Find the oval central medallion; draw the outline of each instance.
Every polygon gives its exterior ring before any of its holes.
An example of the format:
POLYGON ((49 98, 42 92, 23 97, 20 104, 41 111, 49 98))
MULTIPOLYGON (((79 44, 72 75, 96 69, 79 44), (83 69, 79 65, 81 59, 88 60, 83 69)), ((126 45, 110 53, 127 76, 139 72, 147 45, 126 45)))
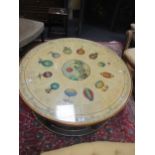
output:
POLYGON ((87 64, 80 60, 70 60, 65 63, 64 64, 62 68, 62 73, 63 71, 64 76, 72 80, 78 81, 86 79, 90 74, 90 68, 87 64))

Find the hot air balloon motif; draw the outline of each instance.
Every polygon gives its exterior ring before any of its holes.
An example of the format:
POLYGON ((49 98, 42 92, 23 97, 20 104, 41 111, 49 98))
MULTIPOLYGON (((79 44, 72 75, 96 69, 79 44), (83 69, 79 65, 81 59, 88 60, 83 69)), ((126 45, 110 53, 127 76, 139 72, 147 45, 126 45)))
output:
POLYGON ((93 101, 94 97, 94 94, 92 90, 88 88, 85 88, 83 91, 83 93, 85 97, 86 98, 90 101, 93 101))
POLYGON ((115 76, 108 72, 103 72, 99 74, 106 78, 111 78, 115 76))
POLYGON ((79 50, 78 48, 76 52, 78 53, 76 54, 82 55, 86 52, 85 51, 83 48, 79 48, 79 50))
POLYGON ((95 85, 96 88, 105 92, 109 87, 107 86, 109 85, 105 85, 103 81, 100 80, 96 82, 95 85))
POLYGON ((100 80, 96 82, 95 85, 96 88, 100 89, 104 87, 104 82, 100 80))
POLYGON ((64 47, 63 52, 63 53, 68 54, 68 55, 72 53, 72 51, 70 47, 64 47))
POLYGON ((48 78, 49 78, 53 75, 52 72, 48 71, 44 72, 42 75, 41 72, 38 76, 40 79, 43 75, 43 77, 48 78))
POLYGON ((53 62, 50 60, 44 60, 40 59, 38 63, 42 64, 44 67, 49 67, 53 66, 53 62))
POLYGON ((72 72, 73 70, 73 68, 71 67, 69 67, 67 68, 66 69, 67 72, 72 72))
POLYGON ((89 55, 89 58, 92 59, 96 59, 98 55, 98 53, 93 53, 89 55))
POLYGON ((67 97, 72 97, 77 95, 77 91, 74 89, 69 88, 64 91, 65 95, 69 96, 67 97))
POLYGON ((49 52, 53 58, 59 58, 60 56, 61 55, 57 52, 49 52))
POLYGON ((101 67, 105 67, 106 64, 103 62, 98 62, 98 66, 101 67))
POLYGON ((50 87, 51 88, 45 89, 46 93, 50 93, 52 90, 56 90, 61 86, 57 83, 55 82, 51 84, 50 87))
POLYGON ((55 90, 59 88, 59 84, 55 82, 51 84, 50 87, 51 89, 55 90))

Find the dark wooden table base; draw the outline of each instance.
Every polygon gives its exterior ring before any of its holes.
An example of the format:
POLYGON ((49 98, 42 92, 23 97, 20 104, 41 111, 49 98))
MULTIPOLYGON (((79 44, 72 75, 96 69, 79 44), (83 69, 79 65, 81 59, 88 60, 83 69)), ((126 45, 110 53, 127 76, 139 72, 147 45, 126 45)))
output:
POLYGON ((71 127, 62 125, 52 122, 41 116, 35 113, 33 113, 35 117, 36 117, 38 121, 42 123, 48 130, 60 135, 67 136, 82 136, 94 133, 96 131, 100 128, 101 124, 93 125, 94 126, 78 127, 71 127))

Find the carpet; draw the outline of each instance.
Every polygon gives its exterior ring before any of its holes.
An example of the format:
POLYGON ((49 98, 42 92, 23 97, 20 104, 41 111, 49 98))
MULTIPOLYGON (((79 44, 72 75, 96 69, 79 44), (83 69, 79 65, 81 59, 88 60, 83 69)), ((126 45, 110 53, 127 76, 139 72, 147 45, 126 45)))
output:
MULTIPOLYGON (((19 107, 19 149, 20 155, 39 155, 41 152, 60 148, 67 146, 84 142, 101 141, 127 142, 134 142, 135 140, 135 111, 134 106, 135 108, 133 96, 132 98, 132 95, 129 99, 127 104, 121 112, 120 112, 114 117, 108 120, 101 124, 101 126, 95 133, 88 135, 78 137, 74 136, 69 137, 60 135, 58 135, 48 130, 39 122, 37 120, 32 113, 31 109, 25 105, 21 99, 20 97, 19 102, 20 100, 19 107)), ((121 56, 122 49, 122 45, 118 42, 102 42, 100 43, 111 48, 120 56, 121 56)))

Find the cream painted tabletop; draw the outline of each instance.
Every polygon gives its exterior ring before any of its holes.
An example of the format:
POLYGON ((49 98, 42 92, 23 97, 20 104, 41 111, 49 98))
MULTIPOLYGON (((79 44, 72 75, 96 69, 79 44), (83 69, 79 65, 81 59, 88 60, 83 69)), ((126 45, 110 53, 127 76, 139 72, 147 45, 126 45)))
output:
POLYGON ((80 126, 94 124, 98 122, 103 121, 111 117, 120 111, 125 105, 130 94, 132 86, 130 75, 128 70, 125 64, 119 56, 113 51, 105 46, 104 46, 92 41, 82 39, 70 38, 66 38, 62 39, 57 39, 46 42, 30 50, 22 60, 20 64, 20 95, 27 105, 37 113, 44 117, 66 125, 80 126))

